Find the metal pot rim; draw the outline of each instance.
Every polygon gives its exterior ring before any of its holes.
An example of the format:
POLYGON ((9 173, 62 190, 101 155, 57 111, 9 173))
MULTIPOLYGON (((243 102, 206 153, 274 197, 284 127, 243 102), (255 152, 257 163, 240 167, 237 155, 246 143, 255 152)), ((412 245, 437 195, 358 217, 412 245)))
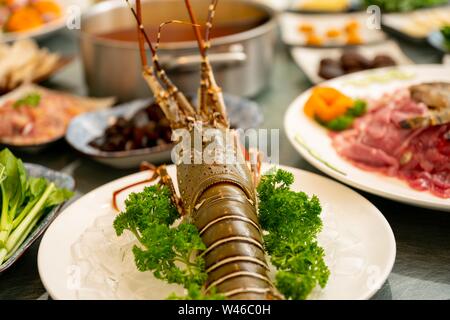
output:
MULTIPOLYGON (((263 10, 267 13, 269 20, 262 24, 256 27, 246 31, 226 36, 214 38, 212 40, 212 46, 226 45, 238 42, 243 42, 263 35, 272 30, 276 27, 276 15, 274 10, 268 6, 259 2, 252 0, 231 0, 231 1, 247 3, 263 10)), ((77 35, 80 39, 87 39, 98 45, 111 48, 134 50, 138 49, 138 44, 133 42, 119 41, 120 40, 103 39, 92 34, 78 30, 77 35)), ((101 2, 93 6, 82 15, 82 23, 85 20, 97 15, 108 11, 112 9, 125 7, 123 0, 116 0, 114 1, 101 2)), ((197 48, 197 41, 183 41, 181 42, 173 42, 161 43, 159 47, 162 50, 177 50, 197 48)))

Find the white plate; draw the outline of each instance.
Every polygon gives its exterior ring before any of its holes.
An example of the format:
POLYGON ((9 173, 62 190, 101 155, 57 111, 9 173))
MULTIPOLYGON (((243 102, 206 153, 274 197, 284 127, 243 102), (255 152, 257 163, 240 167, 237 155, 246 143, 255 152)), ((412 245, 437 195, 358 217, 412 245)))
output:
MULTIPOLYGON (((406 183, 399 179, 365 171, 357 168, 339 156, 332 146, 327 130, 305 115, 302 108, 312 91, 308 90, 298 97, 286 111, 284 123, 286 133, 292 144, 305 159, 320 170, 337 179, 354 187, 386 198, 405 203, 437 210, 450 211, 450 199, 439 198, 427 192, 419 192, 409 187, 406 183)), ((320 85, 335 87, 351 97, 376 98, 384 93, 393 91, 397 88, 407 86, 413 83, 436 81, 443 81, 450 82, 450 67, 441 65, 412 65, 365 71, 348 75, 325 82, 320 85), (397 79, 392 78, 397 75, 397 79)))
MULTIPOLYGON (((36 84, 23 84, 23 85, 6 94, 0 96, 0 109, 7 102, 13 100, 17 100, 30 93, 35 92, 39 93, 48 92, 54 94, 68 97, 85 107, 85 110, 100 110, 109 108, 115 104, 115 98, 89 98, 72 95, 71 94, 60 91, 51 90, 36 84)), ((61 136, 58 136, 43 142, 28 144, 24 144, 14 143, 14 141, 9 141, 4 137, 0 137, 0 147, 4 146, 14 150, 31 153, 37 153, 53 145, 62 139, 65 135, 65 131, 61 136)))
POLYGON ((443 35, 440 30, 437 30, 430 33, 427 38, 429 44, 438 50, 444 53, 445 54, 449 54, 450 52, 450 46, 446 44, 445 39, 443 35))
MULTIPOLYGON (((303 23, 314 25, 317 35, 323 36, 326 31, 330 28, 336 28, 341 30, 347 22, 354 20, 358 22, 360 26, 360 34, 364 44, 379 42, 385 40, 386 36, 382 31, 374 29, 369 29, 367 25, 368 21, 368 14, 364 13, 326 14, 311 14, 285 13, 281 15, 280 20, 282 39, 288 45, 297 45, 301 46, 306 45, 306 40, 304 34, 298 30, 299 26, 303 23)), ((344 38, 339 38, 333 42, 329 41, 324 43, 321 47, 333 47, 346 46, 344 38)))
MULTIPOLYGON (((318 48, 296 47, 291 49, 291 53, 295 62, 301 68, 312 83, 317 84, 326 80, 318 75, 321 60, 325 58, 339 59, 344 51, 342 48, 318 48)), ((390 40, 379 43, 356 47, 356 50, 365 57, 371 59, 379 54, 386 54, 393 58, 396 61, 397 65, 403 65, 414 64, 402 51, 396 42, 390 40)))
POLYGON ((417 40, 426 40, 429 33, 436 30, 445 25, 450 25, 450 6, 444 6, 442 7, 415 10, 411 12, 399 13, 388 13, 382 15, 382 23, 384 26, 412 39, 417 40))
MULTIPOLYGON (((318 242, 324 247, 326 254, 326 261, 331 271, 329 282, 324 290, 316 290, 310 298, 315 299, 368 299, 378 290, 388 277, 394 263, 396 251, 395 240, 390 226, 378 209, 360 195, 345 186, 323 177, 293 168, 285 168, 295 175, 294 189, 304 191, 310 195, 316 194, 320 199, 324 209, 322 215, 324 226, 318 242)), ((42 282, 53 299, 95 298, 85 293, 94 290, 103 298, 115 298, 115 292, 107 286, 83 287, 83 278, 86 271, 86 261, 75 259, 71 252, 72 246, 77 243, 86 230, 91 229, 97 219, 113 221, 115 213, 111 206, 112 191, 149 177, 147 172, 132 175, 107 184, 89 193, 64 210, 49 228, 41 242, 38 255, 38 267, 42 282)), ((151 273, 140 274, 138 283, 133 282, 134 290, 122 290, 121 299, 150 298, 165 299, 172 287, 161 281, 156 281, 151 273), (136 292, 143 292, 142 296, 136 296, 136 292)), ((95 251, 87 257, 95 263, 90 267, 96 278, 107 275, 98 272, 104 262, 108 269, 117 269, 117 265, 109 261, 98 260, 95 251)), ((104 248, 113 252, 115 248, 105 248, 104 238, 95 236, 89 243, 90 247, 104 248)), ((101 233, 112 234, 112 228, 109 222, 96 231, 101 233)), ((116 281, 117 274, 123 274, 124 270, 116 270, 116 276, 108 271, 107 282, 116 281)), ((175 166, 168 166, 169 175, 175 176, 175 166)), ((108 260, 114 260, 114 254, 104 256, 108 260)), ((120 268, 124 254, 120 254, 118 258, 120 268)), ((123 201, 127 195, 123 193, 119 200, 123 201)), ((140 191, 143 186, 128 191, 140 191)), ((263 171, 269 168, 265 165, 263 171)), ((118 287, 124 287, 122 282, 118 287)))
POLYGON ((91 6, 93 0, 57 0, 61 7, 62 8, 63 16, 58 19, 53 21, 46 24, 41 27, 30 30, 29 31, 17 32, 0 33, 0 42, 13 42, 18 40, 27 38, 42 39, 66 27, 66 23, 69 19, 73 19, 73 15, 77 13, 77 10, 84 11, 90 4, 91 6))
POLYGON ((269 6, 278 11, 282 11, 288 8, 292 0, 255 0, 253 1, 259 2, 268 6, 269 6))

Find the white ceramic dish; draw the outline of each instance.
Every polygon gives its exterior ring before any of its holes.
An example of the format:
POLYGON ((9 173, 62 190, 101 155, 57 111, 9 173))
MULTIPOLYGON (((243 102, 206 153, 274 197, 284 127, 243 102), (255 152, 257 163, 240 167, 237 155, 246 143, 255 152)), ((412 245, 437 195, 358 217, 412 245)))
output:
MULTIPOLYGON (((345 49, 339 48, 322 48, 324 49, 316 48, 296 47, 291 49, 291 53, 295 62, 300 67, 311 82, 315 84, 325 81, 326 80, 318 75, 321 60, 325 58, 339 59, 345 49)), ((379 43, 356 47, 355 49, 365 57, 371 59, 379 54, 386 54, 393 58, 397 63, 397 65, 408 65, 413 63, 402 51, 396 42, 390 40, 379 43)))
POLYGON ((445 54, 450 54, 450 46, 446 44, 443 34, 439 31, 433 31, 428 35, 427 39, 430 45, 437 49, 445 54))
MULTIPOLYGON (((38 93, 47 92, 70 97, 79 104, 84 106, 86 110, 99 110, 108 108, 115 104, 115 98, 89 98, 76 96, 60 91, 55 91, 33 84, 25 84, 0 97, 0 108, 9 101, 14 101, 21 98, 30 93, 38 93)), ((13 139, 5 139, 5 137, 0 137, 0 146, 7 147, 11 149, 27 153, 38 153, 54 145, 59 142, 64 138, 65 132, 63 132, 60 136, 56 136, 45 141, 34 143, 18 143, 13 139)))
MULTIPOLYGON (((359 26, 360 34, 364 44, 379 42, 385 40, 386 38, 385 34, 381 31, 376 29, 370 29, 367 25, 368 18, 367 13, 363 12, 360 13, 322 14, 311 14, 285 13, 281 15, 280 20, 282 39, 287 45, 300 46, 306 46, 306 37, 299 29, 299 25, 306 23, 313 26, 317 35, 319 35, 325 39, 324 35, 327 30, 331 28, 335 28, 342 30, 347 22, 352 21, 358 22, 359 26)), ((342 36, 333 41, 329 40, 325 41, 321 47, 339 47, 346 46, 345 41, 345 37, 342 36)))
POLYGON ((287 9, 289 7, 290 3, 293 0, 254 0, 254 1, 262 3, 269 6, 278 11, 282 11, 287 9))
POLYGON ((58 19, 54 21, 48 23, 38 28, 27 31, 21 32, 16 32, 0 33, 0 42, 13 42, 21 39, 30 38, 39 39, 43 39, 64 28, 67 24, 67 22, 74 21, 78 20, 77 14, 86 9, 90 5, 92 4, 93 0, 56 0, 60 5, 62 9, 63 15, 58 19))
POLYGON ((382 25, 387 28, 403 36, 415 41, 425 41, 429 33, 434 31, 445 25, 450 24, 450 6, 439 7, 417 10, 411 12, 399 13, 388 13, 382 15, 382 25))
MULTIPOLYGON (((404 182, 399 179, 361 170, 339 156, 332 146, 327 130, 305 115, 302 108, 311 93, 309 89, 301 95, 292 103, 285 115, 284 126, 287 135, 292 144, 303 157, 318 169, 339 180, 356 188, 396 201, 437 210, 450 211, 450 199, 439 198, 427 192, 420 192, 411 188, 404 182)), ((322 85, 334 87, 352 97, 370 97, 375 98, 386 92, 390 92, 400 87, 404 87, 414 83, 437 81, 443 81, 450 82, 450 67, 441 65, 413 65, 365 71, 337 78, 323 83, 322 85)))
MULTIPOLYGON (((113 191, 148 177, 148 173, 142 172, 114 181, 91 192, 74 203, 61 213, 45 234, 40 245, 38 257, 38 268, 43 283, 52 298, 61 299, 165 299, 169 293, 177 288, 155 279, 151 273, 137 273, 134 265, 129 263, 125 267, 124 254, 129 256, 130 250, 120 253, 117 247, 113 247, 103 240, 113 233, 111 222, 116 214, 111 205, 113 191), (81 236, 89 237, 88 248, 79 248, 81 236), (117 279, 132 276, 138 279, 129 284, 117 279), (78 249, 85 252, 88 256, 82 257, 78 249)), ((310 195, 316 194, 322 202, 324 227, 318 242, 325 248, 326 260, 331 272, 329 281, 324 290, 315 290, 309 298, 314 299, 368 299, 382 286, 391 271, 396 256, 396 246, 392 230, 382 214, 368 201, 352 190, 327 178, 293 168, 283 168, 295 174, 294 190, 303 191, 310 195)), ((121 194, 119 198, 120 207, 123 208, 123 202, 129 193, 142 190, 142 185, 121 194)), ((169 166, 168 171, 171 176, 175 176, 175 166, 169 166)), ((264 164, 263 172, 270 168, 264 164)))
MULTIPOLYGON (((46 229, 56 217, 59 213, 64 204, 60 204, 45 215, 26 239, 10 258, 3 263, 0 267, 0 275, 8 269, 12 267, 36 240, 43 234, 46 229)), ((64 173, 60 172, 35 164, 25 163, 25 167, 29 176, 32 177, 42 177, 56 184, 60 188, 65 188, 71 191, 73 191, 75 187, 75 180, 70 176, 64 173)))

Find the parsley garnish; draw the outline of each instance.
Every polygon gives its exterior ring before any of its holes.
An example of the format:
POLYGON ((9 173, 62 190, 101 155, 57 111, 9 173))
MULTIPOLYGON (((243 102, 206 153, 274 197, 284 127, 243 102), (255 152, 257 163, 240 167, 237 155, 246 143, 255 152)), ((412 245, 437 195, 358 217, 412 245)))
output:
POLYGON ((322 209, 318 198, 314 196, 310 198, 304 193, 291 191, 290 187, 294 181, 293 175, 283 169, 264 175, 257 189, 260 201, 259 208, 259 215, 262 228, 268 232, 264 237, 264 244, 267 252, 271 257, 271 262, 278 270, 275 283, 278 290, 288 299, 305 299, 318 283, 322 288, 326 285, 330 272, 324 261, 324 251, 318 244, 316 239, 323 226, 320 215, 322 209))
POLYGON ((26 95, 20 99, 15 102, 13 106, 15 107, 13 108, 19 108, 23 106, 31 107, 35 107, 39 106, 41 100, 41 96, 40 94, 36 92, 33 92, 26 95))
MULTIPOLYGON (((169 190, 166 186, 156 185, 145 188, 143 192, 131 194, 126 201, 126 210, 117 216, 113 224, 118 236, 126 230, 131 230, 139 241, 140 245, 133 248, 137 268, 141 271, 153 271, 154 276, 169 283, 178 283, 188 290, 188 296, 181 298, 173 295, 168 298, 190 299, 195 300, 205 296, 201 293, 201 289, 207 279, 207 275, 205 271, 205 263, 203 257, 196 253, 206 249, 204 244, 195 225, 183 221, 177 226, 173 226, 179 215, 171 200, 169 190)), ((219 295, 211 295, 208 299, 218 299, 219 295)))

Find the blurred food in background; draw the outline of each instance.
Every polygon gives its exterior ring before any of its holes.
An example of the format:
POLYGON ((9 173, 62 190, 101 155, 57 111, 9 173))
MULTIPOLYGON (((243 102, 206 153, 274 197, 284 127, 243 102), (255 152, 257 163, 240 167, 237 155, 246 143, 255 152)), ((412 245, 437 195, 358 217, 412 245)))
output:
POLYGON ((43 144, 63 137, 71 119, 81 113, 111 106, 115 100, 107 99, 90 99, 73 96, 62 92, 48 90, 34 85, 29 85, 18 89, 2 97, 0 103, 0 143, 13 146, 27 146, 43 144))
POLYGON ((380 7, 382 11, 387 12, 397 12, 412 11, 412 10, 424 8, 441 5, 448 4, 448 0, 363 0, 365 6, 376 5, 380 7))
POLYGON ((296 9, 301 11, 322 12, 337 12, 346 11, 350 9, 352 4, 352 0, 296 0, 298 1, 293 1, 293 4, 291 6, 292 9, 296 9))
POLYGON ((25 83, 37 83, 46 79, 68 63, 71 59, 61 57, 58 53, 50 53, 48 49, 44 48, 40 49, 34 40, 20 40, 11 45, 5 44, 0 44, 0 94, 8 92, 25 83))
POLYGON ((0 0, 0 29, 4 32, 21 32, 26 31, 40 27, 49 22, 56 20, 62 16, 62 8, 56 1, 50 0, 0 0))
POLYGON ((411 188, 422 191, 429 191, 436 196, 446 199, 450 198, 450 124, 450 83, 440 82, 431 82, 399 88, 385 93, 381 98, 369 100, 369 112, 355 121, 350 129, 336 135, 331 135, 333 146, 339 154, 360 169, 382 173, 389 176, 394 176, 406 181, 411 188))
POLYGON ((382 22, 383 26, 414 39, 424 39, 432 32, 438 30, 444 26, 450 25, 450 6, 446 6, 437 8, 418 10, 402 13, 390 13, 382 15, 382 22))
POLYGON ((320 62, 318 73, 318 75, 325 79, 330 79, 350 73, 370 69, 397 65, 396 61, 392 57, 387 54, 378 54, 372 59, 367 58, 356 50, 352 49, 346 49, 339 59, 323 58, 320 62))
POLYGON ((313 14, 311 13, 296 13, 288 12, 282 14, 280 21, 283 41, 288 45, 299 46, 324 47, 336 47, 360 45, 378 42, 385 40, 387 36, 380 30, 367 28, 367 13, 353 13, 313 14))
POLYGON ((448 50, 450 50, 450 24, 441 28, 441 33, 444 38, 444 43, 448 50))
POLYGON ((126 151, 147 148, 169 144, 171 143, 171 136, 172 132, 167 119, 157 103, 152 103, 151 105, 136 112, 132 117, 128 118, 122 116, 110 119, 111 125, 105 129, 103 135, 91 141, 89 145, 99 150, 108 152, 119 151, 126 151))
POLYGON ((294 60, 312 83, 317 84, 329 79, 335 78, 353 72, 397 65, 406 65, 413 64, 413 61, 406 56, 395 41, 389 40, 383 42, 353 47, 331 48, 322 48, 296 47, 291 49, 291 53, 294 60))
POLYGON ((309 23, 301 23, 299 26, 299 30, 303 35, 304 33, 306 45, 316 46, 320 46, 324 44, 330 44, 343 42, 348 45, 357 45, 363 43, 362 37, 360 33, 360 25, 358 21, 354 20, 350 20, 342 26, 335 27, 331 27, 325 30, 322 34, 318 34, 313 24, 309 23))
POLYGON ((331 87, 322 87, 318 86, 313 89, 311 95, 305 104, 303 111, 307 116, 312 118, 325 127, 333 131, 342 131, 351 127, 355 119, 365 114, 367 110, 366 102, 362 100, 355 100, 336 89, 331 87))

